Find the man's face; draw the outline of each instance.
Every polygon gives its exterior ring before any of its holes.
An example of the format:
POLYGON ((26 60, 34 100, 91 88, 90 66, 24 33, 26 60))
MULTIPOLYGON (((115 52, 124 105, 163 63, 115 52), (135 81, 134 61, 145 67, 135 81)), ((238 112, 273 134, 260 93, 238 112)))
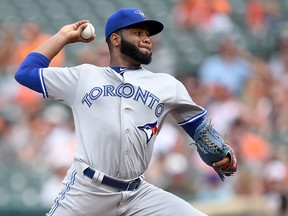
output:
POLYGON ((142 64, 149 64, 152 60, 152 45, 149 36, 145 35, 146 30, 128 29, 127 31, 126 33, 121 34, 122 36, 120 48, 120 52, 134 60, 136 62, 142 64), (126 40, 126 38, 128 38, 131 40, 126 40), (128 31, 128 37, 126 37, 127 35, 128 31))

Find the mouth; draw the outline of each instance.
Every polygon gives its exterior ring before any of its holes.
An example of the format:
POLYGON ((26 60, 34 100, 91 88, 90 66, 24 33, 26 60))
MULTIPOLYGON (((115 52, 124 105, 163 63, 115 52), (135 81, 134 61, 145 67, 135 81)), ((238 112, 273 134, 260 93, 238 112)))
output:
POLYGON ((151 48, 145 47, 139 47, 139 50, 143 52, 150 53, 151 53, 151 48))

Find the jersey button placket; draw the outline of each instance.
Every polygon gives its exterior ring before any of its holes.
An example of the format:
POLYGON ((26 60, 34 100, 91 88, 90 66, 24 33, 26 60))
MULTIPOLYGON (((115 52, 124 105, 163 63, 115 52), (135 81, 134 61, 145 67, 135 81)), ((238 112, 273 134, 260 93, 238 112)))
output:
MULTIPOLYGON (((128 116, 125 116, 129 114, 129 108, 125 107, 127 108, 124 108, 125 117, 124 115, 123 118, 126 118, 128 116)), ((126 134, 128 134, 130 130, 128 129, 130 128, 126 128, 125 131, 126 134)))
MULTIPOLYGON (((122 154, 122 159, 121 163, 120 172, 121 173, 123 178, 127 178, 127 160, 129 156, 128 151, 128 141, 127 136, 129 136, 130 130, 128 121, 129 115, 129 103, 127 98, 121 97, 121 111, 122 109, 121 116, 121 124, 123 136, 122 137, 122 146, 121 150, 122 154)), ((123 81, 123 83, 125 83, 125 79, 123 81)), ((124 78, 125 75, 122 77, 124 78)))

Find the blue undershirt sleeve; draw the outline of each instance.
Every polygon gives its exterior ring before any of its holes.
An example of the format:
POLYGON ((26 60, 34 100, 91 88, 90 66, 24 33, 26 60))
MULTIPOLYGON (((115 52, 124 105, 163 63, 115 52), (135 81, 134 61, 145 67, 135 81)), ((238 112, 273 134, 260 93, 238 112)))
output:
POLYGON ((206 110, 204 111, 196 116, 195 116, 189 120, 188 120, 183 123, 179 123, 180 126, 185 130, 192 139, 194 137, 195 131, 200 124, 204 121, 206 117, 207 112, 206 110))
POLYGON ((44 87, 45 89, 44 83, 40 80, 43 80, 40 76, 39 70, 42 68, 46 68, 50 65, 50 60, 42 54, 34 52, 31 52, 24 60, 21 64, 16 73, 14 77, 17 82, 31 89, 40 93, 44 94, 44 87))

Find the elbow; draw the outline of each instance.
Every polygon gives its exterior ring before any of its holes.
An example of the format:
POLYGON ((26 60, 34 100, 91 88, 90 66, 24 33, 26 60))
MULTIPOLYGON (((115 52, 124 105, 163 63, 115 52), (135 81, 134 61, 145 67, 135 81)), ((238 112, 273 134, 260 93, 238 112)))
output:
POLYGON ((25 74, 24 76, 24 72, 21 67, 16 71, 16 72, 14 76, 14 78, 18 83, 22 84, 25 74))
POLYGON ((14 75, 14 79, 19 83, 25 86, 33 81, 37 75, 38 68, 34 68, 29 66, 21 65, 14 75))
POLYGON ((33 53, 30 53, 22 63, 16 72, 14 76, 14 78, 18 83, 34 90, 37 91, 41 92, 41 83, 39 75, 39 69, 45 67, 49 66, 49 61, 46 59, 40 58, 42 57, 37 54, 33 53))
POLYGON ((15 74, 14 77, 14 78, 19 84, 21 81, 22 74, 18 71, 20 70, 18 69, 15 74))

